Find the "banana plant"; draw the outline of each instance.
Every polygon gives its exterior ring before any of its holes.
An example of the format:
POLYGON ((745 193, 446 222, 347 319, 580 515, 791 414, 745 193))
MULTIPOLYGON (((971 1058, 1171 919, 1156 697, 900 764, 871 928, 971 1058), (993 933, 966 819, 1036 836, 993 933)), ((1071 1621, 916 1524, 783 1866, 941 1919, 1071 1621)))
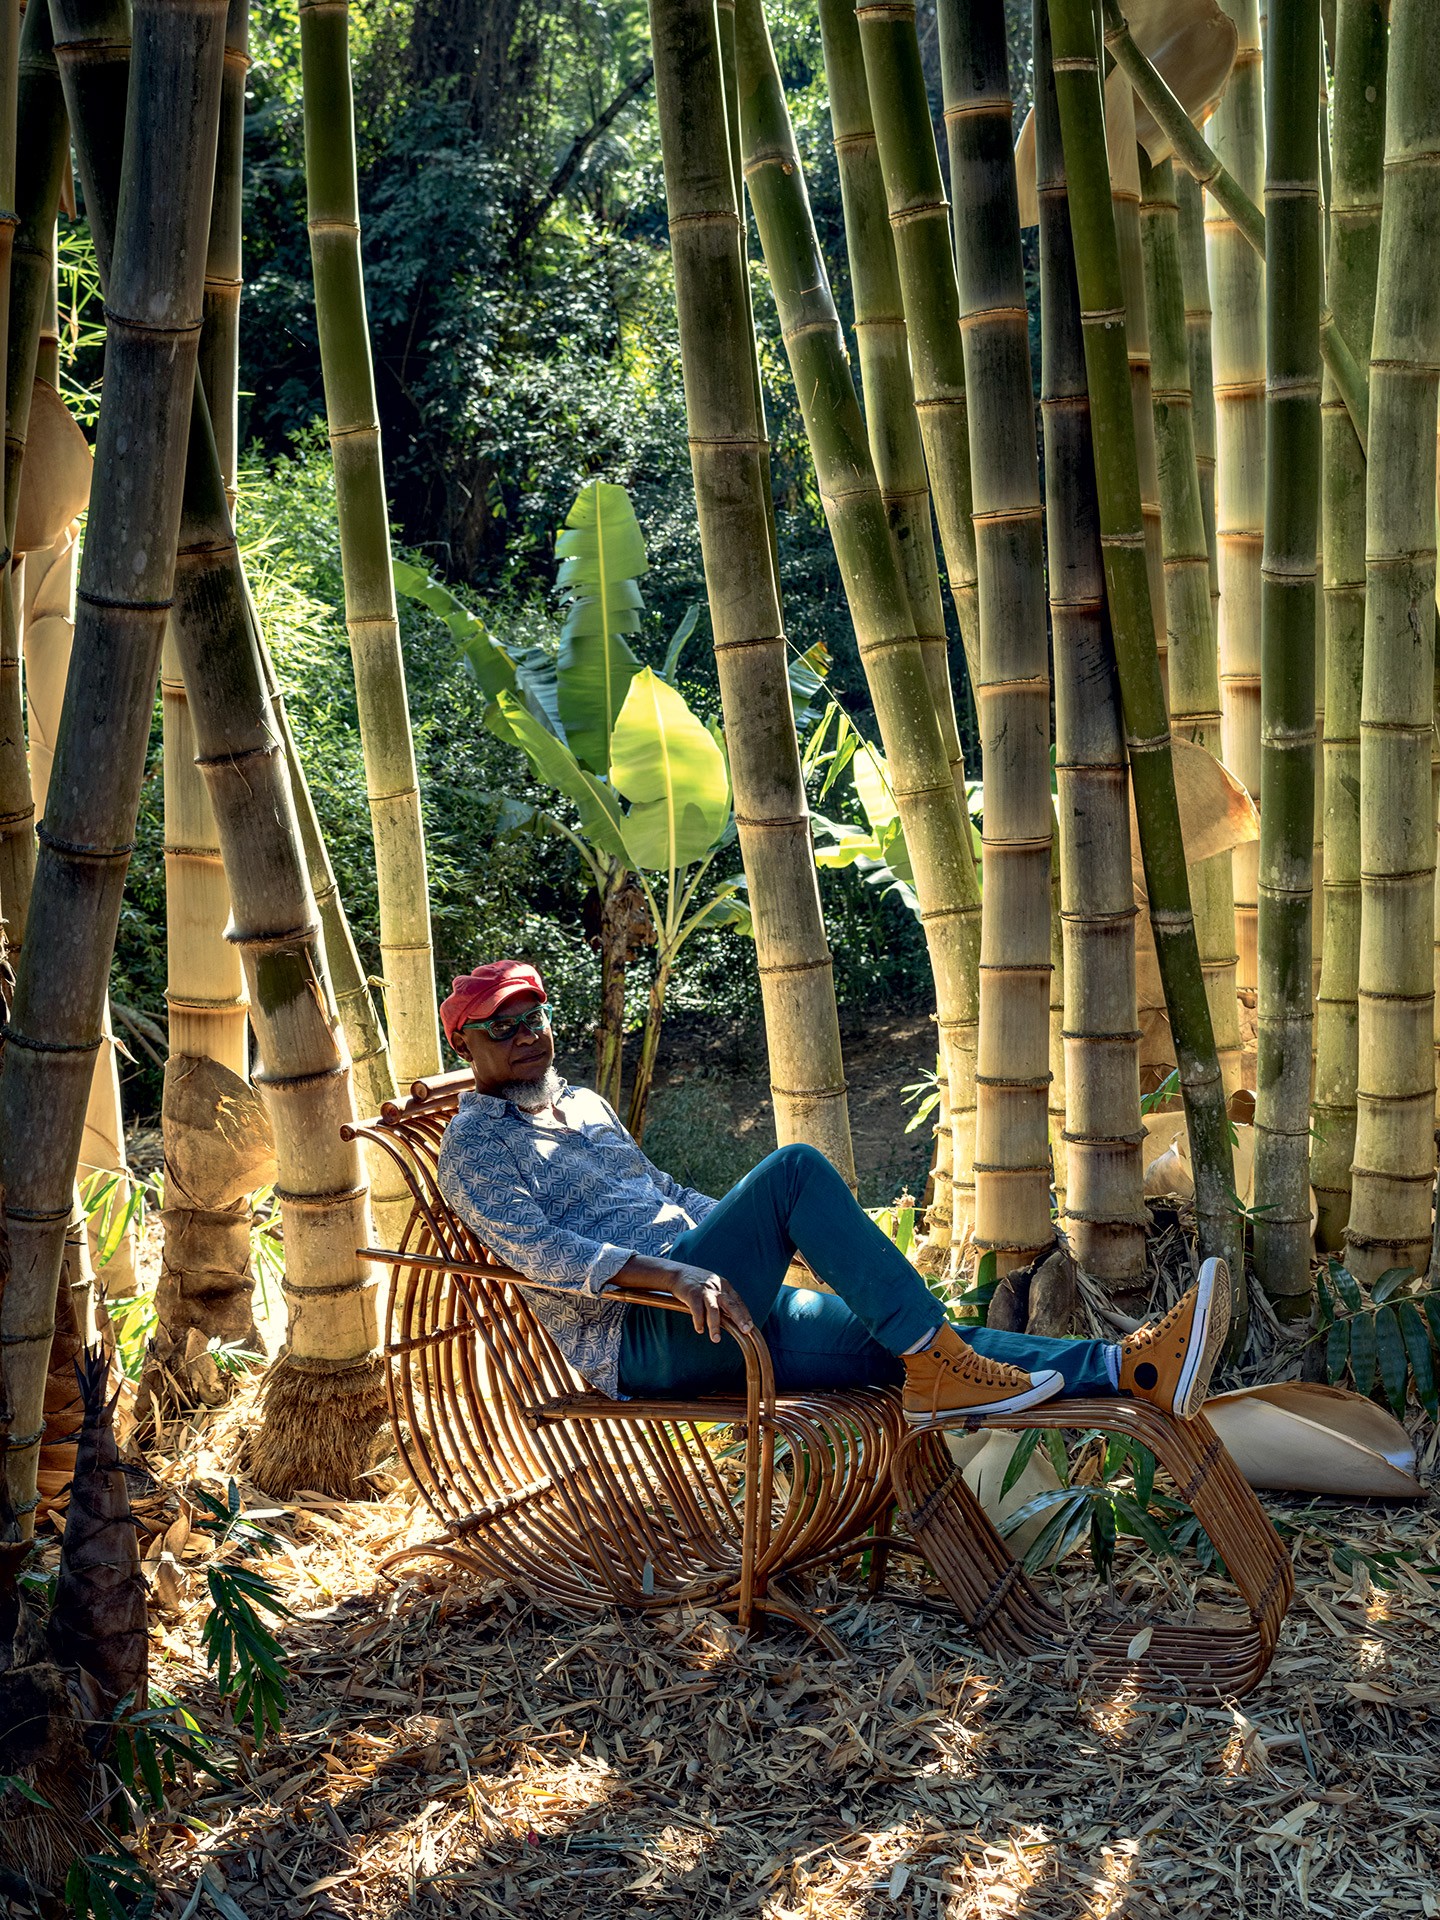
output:
POLYGON ((510 649, 447 589, 407 563, 396 563, 397 589, 435 611, 455 636, 466 668, 488 698, 483 721, 496 736, 523 751, 536 777, 570 802, 571 817, 501 797, 496 832, 509 833, 539 826, 574 846, 601 902, 602 1008, 597 1040, 597 1089, 618 1108, 621 1090, 625 965, 633 956, 633 915, 609 914, 620 936, 607 942, 607 908, 620 902, 626 887, 638 887, 655 936, 656 962, 627 1121, 637 1140, 643 1133, 668 986, 682 947, 701 928, 726 924, 751 930, 741 877, 708 881, 715 857, 736 838, 730 780, 722 739, 693 713, 673 682, 699 614, 693 609, 673 637, 660 671, 642 666, 625 637, 638 631, 643 604, 636 581, 647 565, 643 540, 625 489, 599 481, 584 488, 556 542, 566 615, 554 657, 544 648, 510 649))

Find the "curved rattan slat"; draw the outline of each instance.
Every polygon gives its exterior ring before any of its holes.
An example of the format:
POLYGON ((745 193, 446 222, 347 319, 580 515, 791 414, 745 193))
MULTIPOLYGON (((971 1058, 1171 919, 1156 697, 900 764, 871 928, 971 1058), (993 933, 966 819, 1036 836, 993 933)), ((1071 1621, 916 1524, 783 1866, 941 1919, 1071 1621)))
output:
POLYGON ((898 1452, 894 1474, 899 1513, 983 1646, 993 1653, 1046 1660, 1078 1658, 1086 1682, 1170 1695, 1212 1690, 1232 1696, 1252 1689, 1268 1667, 1294 1590, 1290 1557, 1259 1501, 1204 1416, 1178 1423, 1143 1401, 1110 1399, 1055 1402, 981 1423, 955 1421, 957 1430, 983 1425, 1010 1428, 1093 1428, 1128 1436, 1147 1446, 1208 1534, 1237 1589, 1244 1611, 1234 1622, 1153 1623, 1145 1650, 1131 1659, 1136 1624, 1101 1623, 1077 1642, 1063 1615, 1037 1592, 951 1462, 939 1428, 910 1433, 898 1452))

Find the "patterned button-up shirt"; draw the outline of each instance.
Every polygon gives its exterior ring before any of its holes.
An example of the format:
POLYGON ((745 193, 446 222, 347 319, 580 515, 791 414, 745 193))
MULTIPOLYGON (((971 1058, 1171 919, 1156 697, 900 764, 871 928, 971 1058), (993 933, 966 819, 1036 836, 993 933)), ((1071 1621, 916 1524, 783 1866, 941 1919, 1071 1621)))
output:
POLYGON ((492 1253, 528 1278, 565 1292, 529 1291, 527 1301, 576 1371, 597 1390, 616 1397, 625 1303, 602 1298, 603 1285, 637 1253, 661 1257, 717 1204, 714 1199, 681 1185, 648 1160, 605 1100, 589 1089, 565 1087, 555 1102, 567 1125, 548 1127, 510 1102, 467 1090, 443 1138, 438 1165, 439 1186, 449 1205, 492 1253))

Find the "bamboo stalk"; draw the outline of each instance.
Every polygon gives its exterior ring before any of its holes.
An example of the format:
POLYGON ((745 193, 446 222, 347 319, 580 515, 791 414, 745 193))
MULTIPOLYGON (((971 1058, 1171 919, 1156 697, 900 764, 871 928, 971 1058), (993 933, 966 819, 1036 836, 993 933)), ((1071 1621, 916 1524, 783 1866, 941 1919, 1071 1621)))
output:
MULTIPOLYGON (((1203 191, 1193 177, 1182 170, 1174 174, 1178 211, 1182 281, 1188 350, 1194 443, 1207 555, 1212 615, 1212 634, 1218 633, 1220 591, 1216 520, 1216 414, 1212 374, 1212 314, 1205 240, 1203 191)), ((1218 658, 1216 676, 1218 702, 1218 658)))
POLYGON ((134 15, 136 124, 124 150, 115 272, 109 288, 104 393, 70 674, 31 903, 30 947, 21 955, 0 1090, 0 1177, 11 1262, 0 1305, 7 1431, 4 1437, 5 1492, 23 1532, 31 1528, 43 1390, 72 1191, 139 795, 166 615, 172 594, 183 475, 184 436, 192 399, 223 55, 223 7, 219 0, 136 0, 134 15))
MULTIPOLYGON (((1162 521, 1166 618, 1170 639, 1170 713, 1172 730, 1218 754, 1221 748, 1221 717, 1215 634, 1212 622, 1211 578, 1191 387, 1192 345, 1187 339, 1179 212, 1173 164, 1168 160, 1151 167, 1142 162, 1146 303, 1150 318, 1152 390, 1162 521)), ((1190 881, 1198 943, 1226 1096, 1241 1084, 1241 1049, 1236 983, 1235 925, 1229 852, 1190 867, 1190 881)))
POLYGON ((915 401, 941 543, 971 684, 977 685, 979 669, 977 558, 973 517, 965 362, 959 327, 959 304, 946 203, 912 7, 908 0, 861 0, 856 9, 867 85, 895 250, 913 376, 915 401))
POLYGON ((1143 1285, 1146 1215, 1141 1174, 1141 1122, 1128 766, 1114 647, 1105 605, 1105 581, 1080 309, 1046 0, 1034 0, 1033 23, 1037 195, 1040 233, 1042 391, 1051 621, 1055 664, 1056 768, 1064 995, 1066 1198, 1063 1221, 1077 1262, 1128 1304, 1143 1285))
MULTIPOLYGON (((4 490, 7 474, 0 468, 0 523, 5 529, 0 555, 0 909, 13 963, 24 945, 35 864, 35 813, 25 742, 18 611, 11 565, 15 510, 4 490)), ((9 343, 12 257, 20 217, 16 209, 16 162, 21 21, 20 0, 0 0, 0 368, 5 369, 7 438, 11 408, 8 398, 11 371, 9 343)), ((28 408, 29 386, 24 389, 23 404, 28 408)))
MULTIPOLYGON (((736 12, 736 51, 745 175, 821 493, 910 857, 935 983, 938 1018, 954 1103, 961 1046, 976 1018, 975 971, 979 900, 967 817, 958 797, 907 592, 870 455, 825 265, 820 255, 799 157, 759 0, 739 0, 736 12)), ((977 1151, 977 1238, 986 1231, 977 1151)), ((1048 1232, 1048 1198, 1042 1215, 1048 1232)))
POLYGON ((814 1144, 853 1182, 854 1166, 833 982, 811 849, 809 816, 790 706, 777 576, 756 557, 770 552, 764 453, 756 407, 738 212, 726 130, 718 32, 708 0, 652 0, 651 25, 692 467, 740 845, 753 912, 777 1138, 814 1144))
MULTIPOLYGON (((287 1344, 267 1380, 264 1423, 250 1441, 249 1469, 258 1482, 281 1494, 302 1484, 349 1496, 358 1490, 386 1409, 384 1361, 377 1351, 374 1274, 355 1252, 370 1229, 360 1160, 340 1131, 355 1118, 350 1069, 325 989, 325 959, 270 695, 229 514, 214 438, 197 370, 192 379, 173 619, 197 742, 222 846, 234 916, 231 936, 242 949, 262 1070, 256 1074, 274 1134, 286 1257, 287 1344)), ((123 15, 106 20, 94 6, 55 0, 56 47, 103 281, 109 270, 115 127, 124 125, 128 63, 123 15)))
POLYGON ((976 1242, 999 1250, 999 1272, 1023 1263, 1051 1240, 1048 1122, 1052 806, 1049 775, 1050 703, 1042 514, 1016 184, 1003 0, 940 0, 937 14, 954 214, 954 243, 968 406, 979 613, 979 675, 975 683, 981 730, 984 800, 979 1052, 977 1065, 976 1242))
POLYGON ((347 0, 300 0, 300 22, 308 217, 321 361, 334 466, 346 605, 375 850, 387 1019, 396 1074, 401 1084, 440 1070, 440 1054, 423 825, 392 575, 388 517, 361 257, 347 0))
POLYGON ((1270 0, 1266 76, 1266 219, 1267 349, 1265 534, 1262 592, 1262 711, 1258 950, 1258 1047, 1256 1145, 1255 1271, 1281 1319, 1294 1321, 1308 1315, 1312 1293, 1308 1171, 1312 1040, 1311 1004, 1315 671, 1320 475, 1320 235, 1318 123, 1314 107, 1319 81, 1319 0, 1270 0))
MULTIPOLYGON (((923 440, 916 408, 903 299, 853 0, 820 0, 820 22, 845 227, 868 444, 899 556, 933 701, 960 804, 968 810, 965 766, 957 723, 923 440)), ((946 1102, 954 1135, 935 1171, 935 1198, 928 1217, 927 1236, 937 1252, 952 1245, 953 1222, 974 1219, 975 1033, 967 1028, 957 1037, 961 1061, 954 1109, 946 1102)))
POLYGON ((1358 990, 1359 1066, 1356 1139, 1346 1263, 1364 1280, 1396 1265, 1424 1272, 1429 1262, 1434 1168, 1433 940, 1435 829, 1430 780, 1430 744, 1434 713, 1436 403, 1440 348, 1440 258, 1433 241, 1440 230, 1440 45, 1425 0, 1393 0, 1390 19, 1383 195, 1371 370, 1366 509, 1366 589, 1360 761, 1361 928, 1358 990))
MULTIPOLYGON (((1361 906, 1360 835, 1360 711, 1365 629, 1365 457, 1332 377, 1327 375, 1322 401, 1322 489, 1326 667, 1323 828, 1326 843, 1324 941, 1316 1016, 1314 1131, 1310 1173, 1317 1209, 1316 1242, 1322 1251, 1340 1250, 1349 1213, 1358 1070, 1358 982, 1361 906)), ((1341 0, 1336 18, 1332 198, 1327 290, 1340 327, 1368 362, 1374 318, 1383 183, 1387 16, 1380 0, 1341 0)))
MULTIPOLYGON (((1106 580, 1150 914, 1180 1076, 1195 1172, 1197 1225, 1202 1252, 1224 1256, 1240 1278, 1227 1114, 1191 911, 1166 711, 1153 640, 1125 341, 1119 321, 1123 296, 1106 151, 1101 70, 1089 0, 1050 0, 1055 72, 1067 171, 1070 216, 1080 297, 1106 580)), ((1243 1321, 1243 1288, 1237 1288, 1237 1320, 1243 1321)))

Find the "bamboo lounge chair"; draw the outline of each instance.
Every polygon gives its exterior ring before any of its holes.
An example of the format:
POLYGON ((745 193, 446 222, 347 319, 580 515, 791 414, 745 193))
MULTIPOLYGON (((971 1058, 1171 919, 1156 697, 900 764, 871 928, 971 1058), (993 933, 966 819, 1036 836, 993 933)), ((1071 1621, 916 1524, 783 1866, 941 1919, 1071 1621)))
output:
MULTIPOLYGON (((1150 1446, 1219 1549, 1247 1610, 1238 1622, 1154 1626, 1146 1652, 1130 1657, 1136 1625, 1104 1630, 1080 1647, 1062 1614, 1034 1590, 953 1464, 941 1432, 907 1430, 894 1389, 777 1395, 763 1335, 728 1327, 746 1356, 745 1397, 615 1401, 590 1390, 568 1365, 529 1304, 535 1284, 493 1259, 443 1201, 435 1175, 441 1138, 470 1076, 460 1073, 415 1083, 410 1097, 347 1132, 393 1157, 415 1203, 399 1248, 363 1250, 391 1268, 386 1337, 392 1422, 402 1460, 443 1532, 387 1561, 431 1555, 516 1586, 544 1604, 579 1612, 703 1605, 733 1613, 745 1631, 767 1612, 804 1627, 836 1652, 839 1645, 787 1587, 788 1577, 867 1556, 871 1591, 880 1588, 893 1547, 926 1559, 988 1652, 1056 1660, 1108 1682, 1130 1674, 1145 1691, 1245 1691, 1267 1668, 1292 1590, 1290 1562, 1265 1513, 1203 1418, 1183 1427, 1136 1401, 1069 1401, 987 1425, 1094 1427, 1131 1434, 1150 1446), (891 1530, 897 1508, 909 1538, 891 1530)), ((664 1306, 664 1299, 613 1289, 618 1298, 664 1306)))

